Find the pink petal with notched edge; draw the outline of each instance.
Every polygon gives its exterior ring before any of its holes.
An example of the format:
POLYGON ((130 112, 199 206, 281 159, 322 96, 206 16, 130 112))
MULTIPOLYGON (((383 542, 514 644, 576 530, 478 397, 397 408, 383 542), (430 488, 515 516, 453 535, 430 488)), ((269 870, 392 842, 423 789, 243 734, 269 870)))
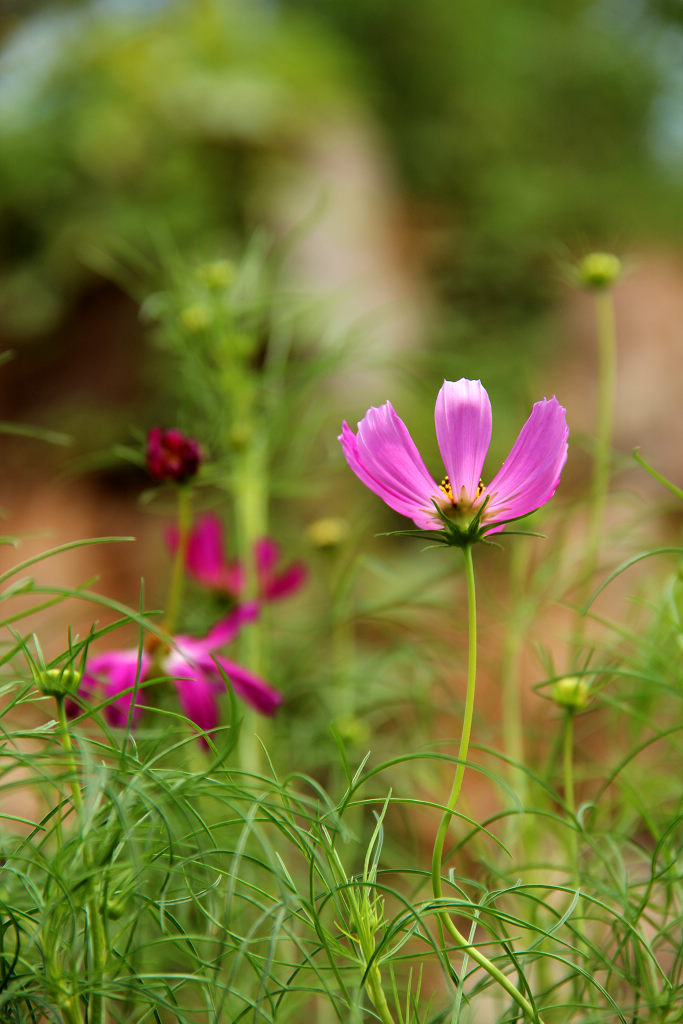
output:
POLYGON ((463 379, 456 382, 445 380, 438 394, 435 407, 435 425, 438 444, 448 476, 455 503, 464 499, 471 504, 475 501, 484 463, 490 444, 492 428, 492 413, 488 395, 481 382, 463 379))
POLYGON ((444 495, 430 475, 403 421, 398 417, 390 403, 386 402, 382 407, 371 407, 358 425, 358 432, 356 436, 345 421, 342 425, 342 433, 339 437, 348 464, 361 481, 395 511, 410 518, 422 529, 441 529, 441 524, 433 511, 433 500, 443 502, 444 495))
MULTIPOLYGON (((535 404, 512 449, 499 471, 484 492, 491 496, 484 513, 483 523, 512 519, 529 513, 538 508, 551 498, 559 484, 561 472, 567 458, 569 433, 566 421, 566 411, 554 397, 549 400, 544 399, 535 404)), ((487 533, 499 532, 504 526, 487 527, 487 533)))
POLYGON ((236 694, 257 710, 266 715, 272 716, 283 701, 283 695, 271 687, 262 679, 252 673, 244 667, 217 655, 214 659, 227 675, 236 694))

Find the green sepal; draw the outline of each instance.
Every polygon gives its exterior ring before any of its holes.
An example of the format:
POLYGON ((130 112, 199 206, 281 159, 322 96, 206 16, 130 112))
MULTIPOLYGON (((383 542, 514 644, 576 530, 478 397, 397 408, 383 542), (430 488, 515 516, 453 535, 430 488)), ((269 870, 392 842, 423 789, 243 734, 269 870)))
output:
POLYGON ((79 687, 82 677, 82 672, 68 664, 65 668, 44 668, 36 672, 34 677, 36 685, 43 695, 53 697, 59 700, 75 695, 79 687))
MULTIPOLYGON (((467 527, 462 526, 449 517, 434 500, 433 504, 437 515, 444 524, 444 529, 424 530, 418 528, 413 530, 386 531, 377 536, 405 536, 429 541, 435 545, 452 546, 462 548, 472 547, 478 541, 497 548, 501 546, 487 537, 492 527, 503 526, 524 519, 533 514, 537 509, 516 517, 497 521, 481 526, 481 519, 491 496, 487 496, 467 527)), ((543 538, 543 534, 530 531, 511 531, 507 536, 518 535, 535 536, 543 538)))

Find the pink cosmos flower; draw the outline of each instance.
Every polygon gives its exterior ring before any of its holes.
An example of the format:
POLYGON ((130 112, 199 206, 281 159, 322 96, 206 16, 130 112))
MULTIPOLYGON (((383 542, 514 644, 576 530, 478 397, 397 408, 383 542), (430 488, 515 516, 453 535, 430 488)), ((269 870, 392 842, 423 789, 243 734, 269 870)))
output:
POLYGON ((149 473, 156 481, 171 481, 182 483, 196 474, 202 459, 201 447, 197 441, 184 435, 178 428, 165 429, 155 426, 148 432, 146 447, 146 462, 149 473))
POLYGON ((464 379, 454 382, 445 380, 436 399, 435 414, 436 437, 447 475, 438 484, 429 473, 405 425, 389 403, 368 409, 355 434, 344 421, 339 439, 348 464, 361 481, 394 510, 411 519, 421 530, 446 530, 454 543, 467 543, 502 530, 506 522, 527 515, 549 500, 558 486, 568 450, 568 430, 564 409, 554 397, 537 402, 500 470, 486 486, 481 477, 491 438, 492 415, 489 397, 481 382, 464 379))
MULTIPOLYGON (((238 561, 228 561, 225 554, 222 523, 218 516, 208 514, 198 519, 189 536, 186 555, 186 566, 191 575, 204 586, 227 594, 237 600, 244 588, 246 574, 243 565, 238 561)), ((263 538, 254 544, 254 555, 258 586, 258 596, 264 600, 275 600, 292 594, 304 584, 308 572, 302 562, 293 562, 278 571, 277 566, 281 556, 280 546, 271 538, 263 538)), ((167 544, 173 553, 178 549, 178 529, 170 526, 165 535, 167 544)))
MULTIPOLYGON (((172 647, 166 651, 158 663, 148 651, 138 649, 114 650, 88 659, 79 692, 83 696, 90 699, 101 697, 110 701, 105 708, 106 719, 114 726, 125 726, 129 718, 136 723, 142 712, 140 705, 145 703, 143 690, 138 690, 135 706, 131 708, 136 686, 161 673, 168 676, 175 686, 183 713, 207 733, 218 725, 217 697, 225 690, 225 683, 217 665, 221 667, 229 679, 236 694, 264 715, 273 715, 283 700, 282 695, 253 673, 234 662, 216 654, 216 650, 233 641, 242 625, 258 616, 258 606, 253 603, 241 606, 214 626, 205 637, 198 638, 186 635, 175 635, 172 647)), ((69 711, 79 713, 74 704, 69 711)))

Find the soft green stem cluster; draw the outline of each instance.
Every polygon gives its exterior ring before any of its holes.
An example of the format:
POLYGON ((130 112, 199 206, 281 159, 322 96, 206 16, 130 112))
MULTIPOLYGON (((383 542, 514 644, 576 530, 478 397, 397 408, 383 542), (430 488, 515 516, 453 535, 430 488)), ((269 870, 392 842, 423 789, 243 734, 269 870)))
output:
POLYGON ((348 876, 339 855, 331 843, 327 851, 327 859, 340 894, 350 929, 345 933, 358 952, 361 968, 365 978, 365 987, 370 1000, 383 1024, 395 1024, 384 990, 379 962, 376 956, 376 936, 384 921, 383 902, 375 888, 378 861, 381 848, 382 819, 389 802, 388 797, 381 815, 368 845, 364 862, 361 884, 357 885, 348 876))

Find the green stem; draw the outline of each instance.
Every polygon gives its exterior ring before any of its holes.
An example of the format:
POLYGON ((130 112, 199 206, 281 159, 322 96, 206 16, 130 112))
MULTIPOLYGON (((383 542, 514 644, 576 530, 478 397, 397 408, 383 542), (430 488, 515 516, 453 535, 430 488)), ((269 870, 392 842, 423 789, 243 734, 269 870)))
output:
POLYGON ((178 492, 177 518, 178 524, 178 541, 173 564, 163 627, 166 632, 173 634, 177 624, 178 614, 180 609, 185 573, 185 566, 188 542, 192 521, 191 488, 184 485, 179 485, 178 492))
POLYGON ((327 606, 329 613, 328 629, 330 637, 331 673, 334 721, 338 723, 343 721, 352 722, 356 712, 356 696, 352 668, 354 661, 354 629, 342 596, 343 588, 340 584, 340 575, 338 562, 339 552, 335 551, 323 552, 323 567, 327 593, 327 606))
POLYGON ((61 741, 66 756, 73 802, 82 830, 82 857, 87 874, 86 885, 86 909, 88 926, 87 930, 94 976, 88 1018, 89 1024, 105 1024, 106 1010, 104 995, 104 975, 108 957, 106 931, 98 903, 97 885, 95 868, 85 833, 85 809, 63 697, 57 697, 56 702, 61 741))
POLYGON ((477 635, 476 626, 476 602, 475 585, 471 545, 463 548, 466 574, 468 602, 468 635, 469 643, 467 685, 465 709, 458 755, 458 762, 449 798, 437 834, 432 855, 432 884, 435 897, 440 898, 442 894, 441 877, 441 868, 444 845, 449 824, 453 815, 462 786, 469 743, 473 715, 476 679, 477 635))
POLYGON ((371 1000, 381 1019, 384 1024, 396 1024, 390 1010, 382 985, 380 972, 378 967, 373 966, 368 974, 367 981, 368 990, 371 1000))
MULTIPOLYGON (((458 755, 458 764, 448 801, 437 834, 432 855, 432 885, 434 897, 438 901, 443 900, 443 891, 441 873, 443 850, 449 824, 453 816, 462 785, 469 744, 473 714, 476 678, 477 639, 475 582, 471 546, 463 547, 467 586, 468 608, 468 638, 469 642, 466 703, 458 755)), ((485 970, 516 1003, 531 1020, 540 1024, 540 1019, 531 1004, 502 971, 473 945, 458 929, 448 913, 440 912, 440 921, 457 945, 485 970)))
POLYGON ((607 288, 595 292, 594 296, 596 319, 598 354, 598 385, 594 457, 585 566, 586 587, 589 595, 597 565, 602 537, 604 517, 609 483, 616 380, 616 334, 613 299, 611 289, 607 288))

